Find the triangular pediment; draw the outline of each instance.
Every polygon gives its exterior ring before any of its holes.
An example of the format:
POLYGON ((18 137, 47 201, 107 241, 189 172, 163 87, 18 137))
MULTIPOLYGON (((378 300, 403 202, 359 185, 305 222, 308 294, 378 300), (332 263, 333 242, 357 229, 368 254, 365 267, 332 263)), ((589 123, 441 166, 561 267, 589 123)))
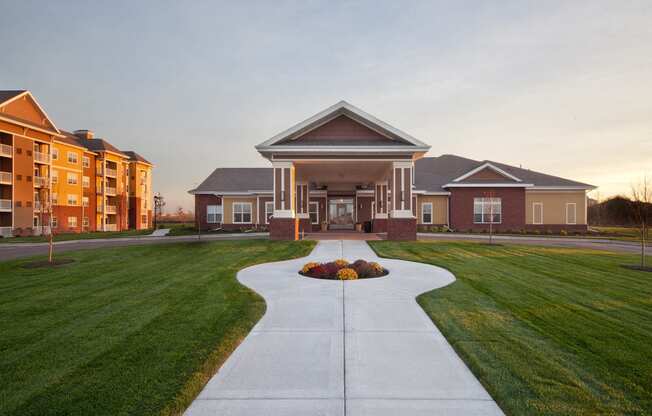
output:
POLYGON ((345 101, 336 104, 277 135, 257 146, 260 151, 267 150, 278 147, 310 146, 315 147, 333 147, 352 146, 372 148, 376 146, 394 146, 406 148, 412 148, 416 151, 427 151, 430 146, 380 120, 345 101))
POLYGON ((28 90, 22 93, 5 102, 0 104, 0 115, 6 115, 15 119, 27 122, 36 126, 47 129, 58 131, 56 127, 28 90))
POLYGON ((467 172, 463 175, 453 180, 454 183, 517 183, 521 182, 521 179, 492 164, 487 162, 467 172))

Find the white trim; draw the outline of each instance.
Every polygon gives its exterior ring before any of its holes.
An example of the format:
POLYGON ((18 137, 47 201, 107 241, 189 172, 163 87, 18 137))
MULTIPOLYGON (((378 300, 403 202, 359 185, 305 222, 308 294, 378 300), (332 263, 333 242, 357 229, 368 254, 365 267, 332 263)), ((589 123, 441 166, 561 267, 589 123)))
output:
POLYGON ((577 223, 577 203, 574 202, 570 203, 567 202, 565 205, 566 217, 566 224, 569 225, 576 225, 577 223), (573 206, 574 216, 574 221, 572 222, 569 221, 569 214, 568 216, 569 210, 569 206, 573 206))
MULTIPOLYGON (((374 217, 374 218, 379 219, 386 219, 388 218, 388 214, 386 213, 376 213, 374 217)), ((374 200, 374 204, 375 206, 375 202, 374 200)))
POLYGON ((192 190, 187 192, 192 195, 206 195, 223 196, 221 195, 228 196, 251 196, 262 195, 260 196, 269 195, 273 195, 273 191, 264 191, 266 192, 258 191, 230 191, 226 192, 222 191, 198 191, 192 190))
POLYGON ((448 196, 452 193, 447 191, 439 192, 435 191, 431 192, 422 190, 412 190, 412 194, 415 195, 434 196, 439 196, 439 195, 444 196, 448 196))
POLYGON ((414 214, 413 214, 412 210, 393 210, 390 215, 391 218, 415 218, 414 214))
POLYGON ((473 218, 473 224, 502 224, 502 217, 503 219, 502 210, 502 197, 473 197, 473 213, 472 211, 473 218), (484 214, 494 215, 498 213, 493 212, 485 213, 485 205, 484 201, 483 201, 481 215, 482 221, 479 222, 475 221, 475 206, 476 200, 491 200, 492 199, 497 199, 500 203, 500 221, 498 222, 488 221, 490 222, 484 221, 484 214))
POLYGON ((294 211, 292 210, 275 210, 273 214, 274 219, 275 218, 295 218, 294 211))
POLYGON ((527 190, 536 191, 561 191, 584 190, 593 190, 598 188, 592 185, 580 186, 543 186, 531 185, 527 190))
MULTIPOLYGON (((258 152, 289 153, 333 153, 334 156, 353 153, 366 153, 373 154, 378 153, 401 154, 411 154, 417 152, 425 152, 429 150, 429 147, 418 147, 402 148, 395 146, 306 146, 290 146, 278 145, 271 147, 257 147, 258 152)), ((361 159, 363 160, 384 161, 384 159, 361 159)), ((274 161, 285 160, 283 159, 271 159, 274 161)), ((317 159, 304 159, 307 160, 319 160, 317 159)), ((331 161, 337 159, 325 159, 331 161)), ((353 159, 342 159, 345 160, 355 160, 353 159)))
POLYGON ((375 195, 375 191, 370 189, 366 189, 362 190, 356 190, 356 195, 359 195, 363 197, 372 196, 373 196, 375 195))
POLYGON ((420 221, 421 219, 421 224, 433 224, 433 203, 431 202, 422 202, 421 205, 421 216, 420 221), (430 207, 430 220, 429 222, 425 222, 423 218, 424 214, 424 206, 426 206, 429 205, 430 207))
POLYGON ((55 123, 54 123, 29 90, 26 90, 21 93, 3 102, 0 102, 0 107, 3 107, 12 102, 20 98, 25 96, 29 96, 36 105, 37 107, 53 127, 55 131, 59 134, 60 138, 64 136, 60 134, 60 130, 56 127, 55 123))
POLYGON ((543 203, 541 202, 533 202, 532 207, 533 211, 532 212, 532 223, 535 225, 541 225, 544 223, 543 216, 543 203), (540 222, 536 222, 536 206, 540 206, 541 208, 541 213, 540 222))
POLYGON ((259 151, 272 146, 276 143, 312 125, 318 124, 306 132, 310 131, 341 115, 347 115, 344 111, 348 111, 363 120, 357 120, 349 116, 349 118, 370 128, 387 137, 387 135, 377 131, 374 127, 384 130, 395 136, 400 138, 415 146, 425 148, 429 150, 430 146, 420 141, 408 134, 395 128, 345 101, 343 99, 337 103, 278 134, 256 146, 259 151))
POLYGON ((264 201, 264 216, 265 224, 269 224, 268 215, 269 214, 274 215, 274 202, 273 200, 271 201, 264 201), (269 203, 270 204, 272 209, 269 212, 267 208, 267 207, 269 203))
POLYGON ((522 182, 522 180, 511 174, 503 170, 488 162, 487 162, 477 167, 457 178, 452 181, 454 182, 458 182, 465 179, 482 170, 489 168, 502 175, 518 182, 522 182))
MULTIPOLYGON (((233 201, 232 204, 232 224, 252 224, 253 216, 253 206, 252 202, 238 201, 233 201), (236 212, 235 209, 235 205, 239 205, 237 204, 244 205, 249 205, 250 213, 249 211, 250 217, 249 221, 244 221, 236 222, 235 219, 236 212)), ((243 215, 243 220, 244 218, 244 211, 240 214, 243 215)))
POLYGON ((443 188, 454 187, 478 187, 476 188, 488 187, 497 188, 502 187, 506 188, 515 187, 523 187, 527 188, 533 186, 533 184, 513 183, 455 183, 449 183, 443 186, 443 188))

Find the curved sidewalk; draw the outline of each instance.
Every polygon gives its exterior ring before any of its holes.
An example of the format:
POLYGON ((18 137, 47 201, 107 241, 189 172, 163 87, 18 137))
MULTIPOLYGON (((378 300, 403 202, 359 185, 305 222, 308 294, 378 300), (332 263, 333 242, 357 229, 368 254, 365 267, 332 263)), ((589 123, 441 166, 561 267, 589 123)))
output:
POLYGON ((503 415, 499 408, 415 301, 417 294, 449 284, 455 280, 452 274, 440 268, 418 263, 378 258, 364 241, 321 241, 307 258, 248 267, 238 273, 238 280, 262 295, 268 304, 266 314, 205 387, 187 411, 185 415, 397 415, 503 415), (390 270, 390 274, 382 278, 343 282, 305 278, 296 272, 307 261, 330 261, 338 258, 376 260, 390 270))

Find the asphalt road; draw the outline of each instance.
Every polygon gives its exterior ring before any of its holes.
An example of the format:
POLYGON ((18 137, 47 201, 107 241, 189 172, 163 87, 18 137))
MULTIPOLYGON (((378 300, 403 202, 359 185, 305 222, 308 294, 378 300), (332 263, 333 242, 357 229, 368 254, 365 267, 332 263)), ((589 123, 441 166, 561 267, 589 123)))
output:
MULTIPOLYGON (((178 242, 188 242, 268 238, 268 233, 250 233, 248 234, 235 234, 203 235, 200 240, 195 236, 149 237, 151 236, 123 238, 75 240, 55 242, 55 252, 60 253, 74 250, 149 244, 166 244, 178 242)), ((494 236, 496 243, 539 245, 557 247, 584 248, 640 254, 640 247, 638 243, 613 240, 595 239, 512 236, 494 236)), ((0 261, 48 254, 48 243, 2 243, 0 247, 0 261)), ((419 233, 418 238, 422 240, 452 240, 475 241, 488 241, 488 235, 442 234, 419 233)), ((652 255, 652 248, 647 248, 646 255, 652 255)))

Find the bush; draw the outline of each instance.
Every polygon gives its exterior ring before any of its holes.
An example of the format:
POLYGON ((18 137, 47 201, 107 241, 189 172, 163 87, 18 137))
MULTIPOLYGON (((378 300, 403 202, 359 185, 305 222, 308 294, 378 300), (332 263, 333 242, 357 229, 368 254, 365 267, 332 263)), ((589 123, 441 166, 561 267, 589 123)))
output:
POLYGON ((339 267, 342 268, 349 266, 349 262, 347 260, 343 259, 338 259, 337 261, 336 259, 334 263, 339 267))
POLYGON ((308 262, 310 263, 306 263, 301 270, 301 272, 305 274, 309 272, 312 269, 320 265, 318 264, 320 263, 312 262, 308 262))
POLYGON ((337 278, 340 280, 354 280, 358 279, 358 275, 356 271, 355 270, 351 268, 346 267, 341 269, 337 272, 337 278))
POLYGON ((567 236, 568 234, 568 233, 565 229, 561 229, 563 230, 560 230, 560 235, 563 236, 567 236))

